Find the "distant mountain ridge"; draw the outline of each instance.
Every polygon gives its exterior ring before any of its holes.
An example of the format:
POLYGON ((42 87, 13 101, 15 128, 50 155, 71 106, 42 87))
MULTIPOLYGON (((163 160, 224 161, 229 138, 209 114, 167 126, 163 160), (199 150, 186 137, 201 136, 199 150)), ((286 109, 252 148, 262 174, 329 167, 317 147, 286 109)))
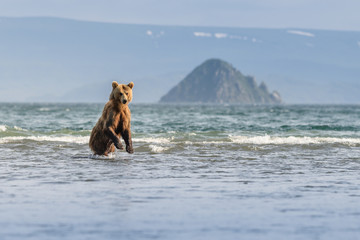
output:
POLYGON ((259 83, 263 81, 272 89, 279 91, 284 102, 291 104, 295 103, 306 104, 316 103, 321 104, 341 103, 360 104, 360 32, 305 29, 269 29, 183 26, 165 26, 88 22, 57 18, 40 17, 22 18, 12 18, 0 17, 0 101, 31 102, 103 102, 107 100, 111 89, 111 82, 115 80, 122 83, 135 82, 133 103, 142 103, 156 102, 191 71, 197 65, 207 59, 215 58, 224 59, 237 68, 255 77, 259 83))
POLYGON ((278 92, 269 93, 267 87, 263 81, 258 87, 254 77, 244 75, 230 64, 220 59, 209 59, 197 67, 178 84, 159 100, 162 102, 183 103, 187 102, 204 103, 220 103, 243 104, 277 104, 281 103, 281 98, 278 92))

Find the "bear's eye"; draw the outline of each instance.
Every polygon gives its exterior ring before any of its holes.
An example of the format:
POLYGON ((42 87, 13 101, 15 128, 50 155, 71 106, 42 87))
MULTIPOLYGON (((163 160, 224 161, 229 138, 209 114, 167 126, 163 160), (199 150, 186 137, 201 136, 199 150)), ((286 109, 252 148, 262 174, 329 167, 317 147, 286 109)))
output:
POLYGON ((120 92, 121 93, 119 93, 121 97, 122 95, 124 94, 120 92))

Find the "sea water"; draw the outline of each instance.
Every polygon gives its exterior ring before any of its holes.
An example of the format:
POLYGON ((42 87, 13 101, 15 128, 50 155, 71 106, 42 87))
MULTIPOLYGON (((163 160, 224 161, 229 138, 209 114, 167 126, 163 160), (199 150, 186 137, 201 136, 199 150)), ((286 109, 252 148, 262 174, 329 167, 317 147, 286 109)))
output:
POLYGON ((103 104, 21 104, 1 103, 0 108, 0 239, 212 239, 360 239, 360 106, 308 106, 294 105, 272 106, 181 105, 131 104, 134 155, 118 150, 110 157, 93 157, 88 145, 90 132, 101 114, 103 104))

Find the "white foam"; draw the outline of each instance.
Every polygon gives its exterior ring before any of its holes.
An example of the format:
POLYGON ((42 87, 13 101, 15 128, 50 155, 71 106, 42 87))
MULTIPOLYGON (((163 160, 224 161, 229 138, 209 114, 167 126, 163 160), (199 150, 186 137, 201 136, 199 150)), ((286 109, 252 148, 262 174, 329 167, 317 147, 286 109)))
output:
POLYGON ((102 155, 91 154, 89 157, 90 159, 103 160, 110 160, 115 159, 115 155, 114 153, 110 153, 108 156, 102 155))
POLYGON ((132 141, 135 142, 151 143, 156 144, 169 144, 171 142, 172 138, 161 138, 163 137, 157 138, 153 137, 149 137, 147 138, 133 138, 132 141))
MULTIPOLYGON (((73 136, 69 135, 67 136, 16 136, 6 137, 0 138, 0 144, 15 142, 19 142, 28 140, 42 142, 62 142, 66 143, 87 144, 89 141, 90 136, 73 136)), ((156 144, 170 144, 173 137, 172 138, 168 138, 160 137, 159 138, 153 137, 146 137, 144 138, 133 138, 132 141, 135 142, 145 143, 156 144)))
POLYGON ((257 136, 253 137, 245 136, 229 136, 231 141, 235 143, 242 144, 268 145, 298 145, 321 144, 334 144, 339 143, 337 144, 353 145, 360 144, 360 138, 342 138, 320 137, 294 137, 296 136, 282 137, 269 136, 257 136))
MULTIPOLYGON (((9 129, 10 128, 11 130, 11 128, 5 125, 0 125, 0 132, 3 132, 9 129)), ((27 130, 17 126, 14 126, 13 129, 20 131, 27 131, 27 130)))
POLYGON ((0 144, 23 141, 25 140, 29 140, 41 142, 64 142, 68 143, 85 144, 89 142, 89 137, 87 136, 38 136, 14 136, 12 137, 8 137, 0 138, 0 144))
POLYGON ((149 145, 149 147, 151 151, 151 152, 156 153, 160 153, 165 151, 169 149, 168 147, 164 147, 156 145, 149 145))
POLYGON ((303 36, 310 37, 315 37, 315 35, 311 33, 302 31, 294 30, 288 30, 287 33, 292 34, 303 36))
POLYGON ((14 126, 14 129, 20 131, 27 131, 27 130, 17 126, 14 126))
POLYGON ((153 34, 151 30, 147 30, 146 33, 148 36, 152 36, 153 34))
POLYGON ((186 145, 195 145, 193 144, 198 145, 218 145, 227 144, 230 142, 228 141, 221 140, 217 141, 197 141, 199 142, 195 141, 188 141, 180 142, 186 145))
POLYGON ((41 107, 43 108, 39 108, 38 110, 44 112, 50 111, 52 109, 45 107, 41 107))

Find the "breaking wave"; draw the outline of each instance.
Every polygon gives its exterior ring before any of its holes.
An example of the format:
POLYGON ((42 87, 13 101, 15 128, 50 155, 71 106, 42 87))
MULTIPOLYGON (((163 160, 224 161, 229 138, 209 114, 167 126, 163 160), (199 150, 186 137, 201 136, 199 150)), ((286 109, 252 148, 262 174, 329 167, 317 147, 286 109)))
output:
POLYGON ((19 132, 23 131, 21 132, 27 131, 27 130, 17 126, 11 127, 10 127, 6 125, 0 125, 0 132, 7 133, 5 132, 14 131, 21 131, 19 132))
POLYGON ((4 125, 0 125, 0 132, 2 132, 6 131, 7 127, 4 125))
POLYGON ((149 145, 150 151, 153 153, 160 153, 164 152, 169 149, 169 147, 165 147, 156 145, 149 145))
POLYGON ((49 142, 62 142, 67 143, 84 144, 88 143, 90 137, 86 136, 12 136, 10 137, 6 137, 0 138, 0 144, 11 143, 16 143, 26 141, 49 142))
MULTIPOLYGON (((223 132, 211 133, 178 133, 174 132, 154 135, 139 134, 141 135, 134 134, 132 139, 135 147, 154 153, 158 153, 169 152, 170 149, 177 150, 189 146, 201 147, 218 146, 227 147, 225 146, 258 145, 313 145, 336 144, 346 146, 360 146, 360 138, 343 137, 301 136, 274 136, 270 135, 256 136, 234 135, 229 135, 223 132)), ((89 144, 90 133, 86 131, 70 131, 66 134, 62 130, 60 135, 58 132, 52 133, 42 134, 15 127, 11 128, 4 125, 0 125, 0 144, 22 143, 27 141, 44 142, 54 142, 78 144, 89 144), (7 132, 11 132, 10 136, 7 132)))
POLYGON ((172 143, 170 142, 174 139, 173 137, 169 138, 161 137, 141 137, 139 138, 133 138, 132 141, 135 142, 145 143, 160 144, 167 144, 172 143))
POLYGON ((298 145, 321 144, 332 144, 355 145, 360 145, 360 138, 345 138, 323 137, 305 137, 307 136, 301 137, 291 136, 285 137, 269 136, 265 136, 229 136, 232 142, 239 144, 243 144, 266 145, 298 145))

